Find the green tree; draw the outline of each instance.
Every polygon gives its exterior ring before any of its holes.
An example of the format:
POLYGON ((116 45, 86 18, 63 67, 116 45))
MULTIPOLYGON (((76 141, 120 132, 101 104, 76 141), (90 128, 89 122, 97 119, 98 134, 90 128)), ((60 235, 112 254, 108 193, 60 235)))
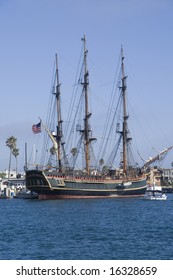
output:
POLYGON ((16 148, 16 143, 17 139, 13 136, 9 137, 6 141, 6 146, 9 147, 10 151, 9 162, 8 177, 8 180, 10 178, 10 174, 11 164, 11 158, 13 150, 16 148))
POLYGON ((78 151, 76 147, 75 147, 71 149, 71 153, 73 157, 75 157, 78 151))
POLYGON ((78 149, 75 147, 71 149, 71 156, 72 154, 71 162, 71 166, 73 169, 74 170, 77 158, 78 154, 78 149))
POLYGON ((104 163, 104 161, 105 160, 101 159, 99 161, 99 166, 100 168, 98 169, 101 169, 101 167, 104 163))
POLYGON ((56 153, 56 148, 54 146, 50 148, 50 153, 51 155, 55 155, 56 153))
POLYGON ((16 160, 16 177, 17 175, 18 167, 17 169, 18 165, 17 167, 17 157, 19 154, 19 148, 18 150, 15 146, 15 148, 13 148, 12 152, 12 156, 13 154, 16 160))

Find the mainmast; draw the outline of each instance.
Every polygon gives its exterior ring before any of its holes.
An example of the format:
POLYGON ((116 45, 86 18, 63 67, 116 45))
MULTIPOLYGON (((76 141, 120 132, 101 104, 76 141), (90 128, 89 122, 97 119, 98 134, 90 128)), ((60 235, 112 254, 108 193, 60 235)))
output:
POLYGON ((121 46, 121 61, 122 79, 122 88, 123 106, 123 129, 122 133, 123 137, 123 169, 125 177, 127 174, 127 140, 130 140, 128 139, 127 138, 128 131, 127 124, 127 119, 128 119, 126 103, 126 87, 127 89, 126 82, 127 76, 125 76, 124 65, 124 60, 123 49, 121 46))
POLYGON ((84 44, 84 82, 83 82, 85 101, 85 110, 84 127, 84 148, 85 152, 86 170, 87 174, 89 174, 90 164, 90 159, 89 146, 90 142, 89 133, 89 119, 91 115, 88 111, 88 89, 89 81, 88 76, 89 78, 89 73, 87 67, 87 55, 88 51, 86 49, 86 41, 85 34, 84 36, 82 39, 82 40, 84 44))
POLYGON ((56 82, 57 80, 56 88, 55 97, 56 95, 57 109, 57 123, 58 123, 57 127, 57 131, 56 138, 58 145, 58 160, 59 172, 62 172, 62 168, 61 155, 61 147, 62 131, 62 123, 61 116, 60 99, 60 87, 59 78, 58 65, 58 61, 57 54, 55 55, 56 65, 56 82))

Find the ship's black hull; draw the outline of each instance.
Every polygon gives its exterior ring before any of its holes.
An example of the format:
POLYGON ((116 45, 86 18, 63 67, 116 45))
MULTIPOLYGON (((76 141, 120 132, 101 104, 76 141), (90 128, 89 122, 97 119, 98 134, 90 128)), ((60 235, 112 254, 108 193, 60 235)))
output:
POLYGON ((36 192, 38 195, 39 199, 53 199, 76 198, 107 198, 130 197, 140 196, 144 195, 146 188, 146 182, 145 178, 136 178, 130 182, 123 182, 119 180, 108 180, 89 178, 72 178, 60 176, 58 173, 44 172, 35 170, 31 170, 26 172, 26 187, 30 190, 36 192))

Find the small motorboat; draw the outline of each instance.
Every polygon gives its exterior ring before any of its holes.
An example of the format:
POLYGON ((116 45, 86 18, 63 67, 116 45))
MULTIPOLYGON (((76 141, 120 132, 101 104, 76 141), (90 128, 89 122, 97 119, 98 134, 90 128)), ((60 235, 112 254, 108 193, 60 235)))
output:
POLYGON ((162 188, 161 186, 156 186, 154 183, 152 186, 148 185, 146 190, 143 199, 152 200, 165 200, 167 199, 167 195, 166 197, 165 193, 163 193, 162 188))

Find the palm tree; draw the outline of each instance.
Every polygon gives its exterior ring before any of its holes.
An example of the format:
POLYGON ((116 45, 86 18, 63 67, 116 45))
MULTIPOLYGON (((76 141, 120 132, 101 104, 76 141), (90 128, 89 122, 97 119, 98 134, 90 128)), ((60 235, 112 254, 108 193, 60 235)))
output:
POLYGON ((71 165, 73 169, 73 171, 76 163, 76 161, 78 154, 78 149, 75 147, 71 149, 71 153, 72 157, 71 161, 71 165))
POLYGON ((17 157, 19 154, 19 148, 18 150, 15 146, 15 148, 13 148, 12 152, 12 156, 13 154, 16 160, 16 177, 17 175, 17 157))
POLYGON ((101 170, 101 166, 104 164, 104 160, 102 159, 99 160, 99 166, 101 170))
POLYGON ((9 163, 8 178, 9 180, 10 176, 11 162, 11 157, 13 149, 16 148, 16 143, 17 139, 13 136, 9 137, 6 141, 6 146, 10 148, 10 152, 9 163))
POLYGON ((75 147, 71 149, 71 153, 73 157, 75 157, 78 151, 76 147, 75 147))
POLYGON ((56 153, 56 148, 54 146, 50 148, 50 153, 51 155, 55 155, 56 153))

